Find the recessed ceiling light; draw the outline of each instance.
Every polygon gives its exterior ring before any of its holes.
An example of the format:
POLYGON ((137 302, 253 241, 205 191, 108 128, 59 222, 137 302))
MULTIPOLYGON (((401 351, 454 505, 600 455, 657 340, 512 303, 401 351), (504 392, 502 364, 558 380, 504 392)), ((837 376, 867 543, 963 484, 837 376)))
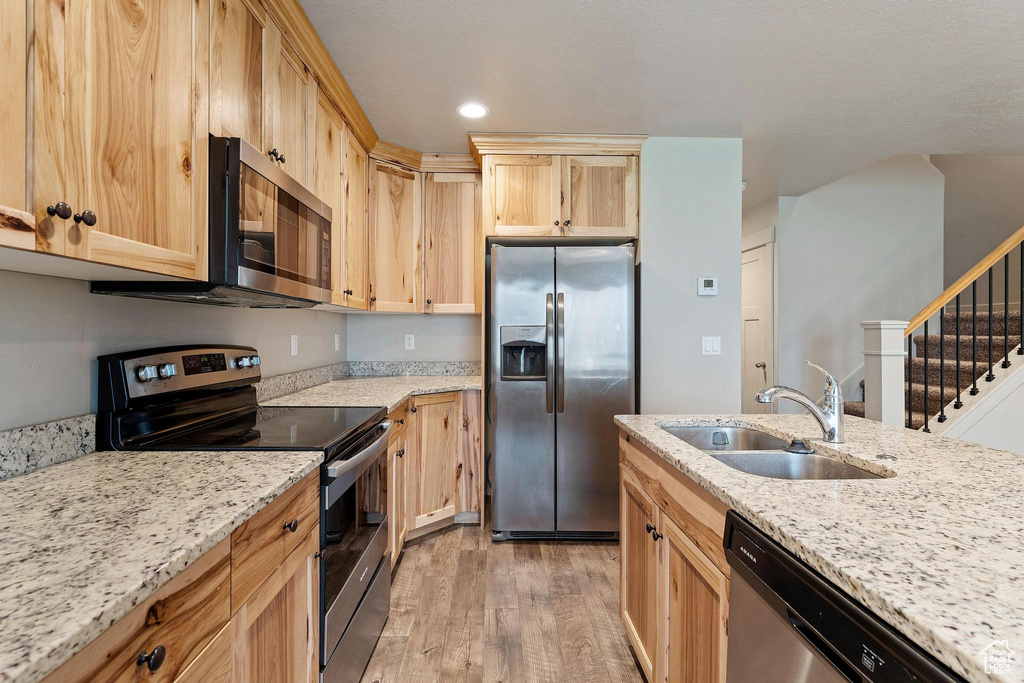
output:
POLYGON ((486 115, 489 111, 489 109, 480 103, 463 103, 458 109, 459 114, 468 118, 480 118, 486 115))

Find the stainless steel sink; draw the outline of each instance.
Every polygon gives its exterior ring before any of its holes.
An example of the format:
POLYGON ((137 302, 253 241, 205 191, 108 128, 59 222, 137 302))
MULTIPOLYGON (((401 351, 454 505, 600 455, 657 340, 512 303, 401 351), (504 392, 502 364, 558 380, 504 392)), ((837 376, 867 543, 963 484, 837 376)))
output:
POLYGON ((735 469, 758 476, 782 479, 803 480, 861 479, 883 478, 882 476, 831 457, 815 454, 802 454, 783 451, 763 451, 740 451, 722 452, 706 451, 708 455, 735 469))
POLYGON ((782 440, 757 430, 739 427, 666 426, 662 428, 688 444, 703 451, 756 451, 781 450, 789 445, 788 441, 782 440))
POLYGON ((664 426, 664 430, 732 468, 758 476, 781 479, 806 480, 865 479, 882 478, 882 476, 828 456, 812 453, 794 453, 783 450, 791 443, 757 430, 739 427, 711 426, 664 426))

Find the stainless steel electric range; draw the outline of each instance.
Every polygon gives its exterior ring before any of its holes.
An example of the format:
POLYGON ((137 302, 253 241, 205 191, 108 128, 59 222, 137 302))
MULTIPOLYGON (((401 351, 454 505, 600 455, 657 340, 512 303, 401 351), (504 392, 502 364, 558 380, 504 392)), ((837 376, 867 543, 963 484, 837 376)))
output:
POLYGON ((261 379, 261 360, 255 348, 241 346, 175 346, 100 356, 97 432, 97 450, 172 450, 322 451, 320 525, 320 651, 321 679, 324 683, 358 682, 386 621, 390 602, 390 558, 387 550, 388 524, 386 503, 378 497, 359 494, 384 481, 383 470, 390 424, 384 408, 346 407, 264 407, 257 404, 255 386, 261 379))

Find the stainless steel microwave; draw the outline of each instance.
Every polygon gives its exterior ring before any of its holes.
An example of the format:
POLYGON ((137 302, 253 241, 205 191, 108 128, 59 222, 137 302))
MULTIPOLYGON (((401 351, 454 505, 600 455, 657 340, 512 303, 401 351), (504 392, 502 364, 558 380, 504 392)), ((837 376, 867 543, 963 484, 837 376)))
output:
POLYGON ((279 158, 269 157, 239 138, 211 137, 209 161, 209 272, 207 281, 117 282, 91 282, 91 291, 106 294, 185 301, 230 306, 296 308, 307 307, 331 301, 331 208, 282 169, 279 158))

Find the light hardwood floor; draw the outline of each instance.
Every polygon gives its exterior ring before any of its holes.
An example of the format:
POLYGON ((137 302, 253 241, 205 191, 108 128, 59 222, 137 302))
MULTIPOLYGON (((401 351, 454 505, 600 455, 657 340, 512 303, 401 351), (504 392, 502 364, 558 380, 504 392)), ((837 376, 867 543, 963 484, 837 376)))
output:
POLYGON ((472 526, 456 526, 408 543, 393 577, 390 616, 363 678, 363 683, 464 682, 502 683, 573 681, 581 683, 642 682, 619 619, 619 546, 615 543, 523 542, 491 543, 489 529, 472 526))

